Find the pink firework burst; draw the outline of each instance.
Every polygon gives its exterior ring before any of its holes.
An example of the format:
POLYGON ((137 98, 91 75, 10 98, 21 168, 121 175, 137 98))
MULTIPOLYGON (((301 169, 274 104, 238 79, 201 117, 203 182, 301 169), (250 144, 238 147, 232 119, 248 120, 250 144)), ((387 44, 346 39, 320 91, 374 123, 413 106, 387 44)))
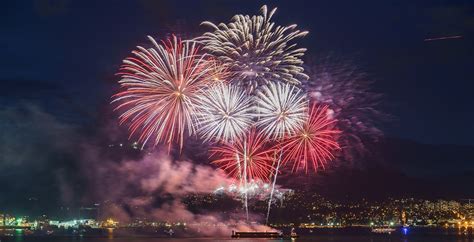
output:
POLYGON ((281 145, 284 151, 284 155, 283 162, 293 162, 293 171, 296 171, 301 168, 307 173, 310 165, 312 166, 315 172, 322 167, 323 169, 327 162, 335 158, 333 152, 341 148, 340 147, 337 141, 337 137, 340 133, 340 130, 333 129, 337 120, 331 118, 327 111, 329 111, 328 106, 320 106, 313 103, 309 111, 309 116, 306 122, 295 134, 284 139, 281 145))

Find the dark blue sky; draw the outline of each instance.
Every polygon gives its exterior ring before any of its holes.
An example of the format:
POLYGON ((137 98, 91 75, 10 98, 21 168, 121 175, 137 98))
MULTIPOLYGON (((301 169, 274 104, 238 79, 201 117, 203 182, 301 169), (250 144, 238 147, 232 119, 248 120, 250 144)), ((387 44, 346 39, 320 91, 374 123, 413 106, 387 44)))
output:
MULTIPOLYGON (((309 30, 310 34, 301 44, 309 49, 308 54, 315 57, 331 52, 343 57, 354 58, 376 81, 374 88, 386 95, 385 106, 397 119, 383 129, 390 136, 412 139, 419 142, 438 144, 465 144, 474 145, 474 97, 471 93, 474 89, 474 3, 470 1, 293 1, 268 1, 267 5, 279 7, 275 20, 281 24, 298 23, 301 28, 309 30), (460 39, 423 42, 425 38, 453 35, 463 35, 460 39)), ((135 46, 146 42, 146 34, 159 38, 175 25, 193 32, 205 31, 198 26, 202 20, 227 21, 236 13, 256 14, 263 1, 84 1, 39 0, 34 1, 9 1, 3 4, 0 16, 1 36, 0 83, 0 105, 11 106, 26 102, 35 104, 50 113, 67 122, 82 124, 94 123, 116 87, 114 74, 121 62, 135 46)))

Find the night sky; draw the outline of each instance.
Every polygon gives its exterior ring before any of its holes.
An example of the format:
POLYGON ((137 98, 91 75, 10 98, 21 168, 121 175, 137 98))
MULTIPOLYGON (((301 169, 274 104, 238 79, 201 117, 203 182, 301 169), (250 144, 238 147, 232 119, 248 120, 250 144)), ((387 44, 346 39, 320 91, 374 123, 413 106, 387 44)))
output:
MULTIPOLYGON (((25 134, 29 129, 48 127, 41 123, 53 119, 64 127, 72 127, 94 133, 97 125, 105 120, 115 120, 108 104, 111 96, 117 89, 118 77, 114 76, 122 60, 138 45, 147 43, 146 35, 151 35, 158 39, 174 30, 194 36, 207 30, 199 25, 201 21, 226 22, 236 13, 257 14, 261 5, 266 4, 279 8, 274 20, 281 25, 295 23, 311 33, 299 43, 308 48, 307 56, 316 58, 330 54, 353 60, 374 80, 374 90, 384 94, 383 109, 394 117, 381 126, 387 137, 418 143, 434 145, 448 144, 469 147, 474 146, 474 94, 474 4, 472 0, 430 1, 225 1, 95 1, 40 0, 36 1, 7 1, 2 3, 0 18, 1 32, 0 87, 0 105, 3 118, 10 120, 16 115, 30 120, 17 129, 3 121, 2 143, 18 141, 35 146, 42 143, 25 134), (15 109, 26 109, 44 115, 37 119, 28 114, 17 114, 15 109), (432 41, 423 39, 457 35, 463 38, 432 41)), ((464 157, 466 161, 459 170, 474 170, 473 160, 464 157)), ((7 180, 18 173, 1 171, 0 180, 7 180)), ((28 186, 17 184, 6 194, 12 194, 28 186)), ((12 146, 9 152, 23 154, 19 146, 12 146)), ((0 161, 9 165, 9 157, 3 153, 0 161)), ((50 138, 64 135, 59 128, 50 138)), ((439 172, 444 167, 436 166, 439 172)))
MULTIPOLYGON (((474 65, 472 35, 474 30, 473 1, 271 1, 268 5, 280 7, 275 19, 281 23, 297 23, 311 34, 302 42, 309 48, 308 55, 334 53, 345 58, 356 59, 364 69, 377 80, 375 88, 386 95, 387 108, 399 120, 385 129, 389 135, 434 144, 474 144, 474 113, 472 109, 474 84, 474 65), (424 42, 424 38, 463 35, 461 39, 424 42)), ((239 1, 124 1, 119 2, 95 1, 7 1, 2 8, 2 37, 0 41, 2 48, 2 56, 0 68, 2 85, 1 104, 13 105, 25 99, 44 106, 45 110, 52 111, 56 108, 58 96, 70 98, 80 108, 93 113, 108 100, 116 71, 123 58, 137 45, 146 42, 146 34, 160 38, 158 34, 168 31, 181 22, 186 28, 199 29, 199 23, 205 20, 226 21, 236 13, 256 14, 263 2, 251 1, 243 4, 239 1)), ((87 123, 89 117, 79 116, 74 118, 87 123)), ((62 112, 56 115, 69 116, 71 114, 62 112)))

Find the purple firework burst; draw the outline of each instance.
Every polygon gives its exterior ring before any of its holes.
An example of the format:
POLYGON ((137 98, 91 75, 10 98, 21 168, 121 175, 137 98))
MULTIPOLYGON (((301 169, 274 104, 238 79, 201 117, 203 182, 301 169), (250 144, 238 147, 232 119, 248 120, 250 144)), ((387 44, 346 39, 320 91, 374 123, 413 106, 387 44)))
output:
POLYGON ((329 115, 338 120, 337 128, 342 131, 339 141, 342 149, 339 158, 348 161, 353 161, 366 154, 368 143, 376 141, 384 134, 379 127, 381 121, 385 120, 389 115, 379 110, 383 95, 372 90, 372 81, 369 76, 350 61, 329 56, 312 62, 305 68, 310 76, 308 81, 303 82, 303 86, 311 100, 321 104, 325 104, 329 106, 329 115))

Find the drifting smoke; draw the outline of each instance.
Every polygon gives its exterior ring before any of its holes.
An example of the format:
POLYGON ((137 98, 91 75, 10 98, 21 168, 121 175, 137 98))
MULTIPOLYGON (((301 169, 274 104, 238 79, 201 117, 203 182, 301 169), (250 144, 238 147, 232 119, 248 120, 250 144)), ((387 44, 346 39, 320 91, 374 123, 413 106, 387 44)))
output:
POLYGON ((67 189, 62 182, 68 177, 67 170, 71 170, 72 164, 67 161, 74 157, 73 148, 78 139, 73 126, 61 122, 51 115, 42 111, 40 107, 30 104, 22 103, 15 106, 9 106, 0 110, 0 156, 0 169, 2 173, 0 180, 0 184, 9 184, 0 188, 0 206, 6 209, 10 208, 20 212, 26 211, 35 212, 35 208, 50 209, 57 208, 59 203, 49 199, 45 195, 55 196, 62 200, 69 200, 73 195, 72 189, 67 189), (32 187, 32 183, 40 185, 32 187), (30 203, 35 200, 35 204, 30 203))
MULTIPOLYGON (((94 170, 89 175, 88 180, 94 181, 90 190, 96 191, 94 199, 102 201, 114 201, 109 204, 104 204, 104 211, 103 215, 117 218, 121 221, 129 222, 136 218, 144 218, 155 221, 180 222, 185 222, 193 232, 203 235, 229 235, 232 230, 272 230, 268 227, 257 225, 248 225, 233 219, 240 216, 236 213, 231 213, 226 216, 204 210, 197 213, 189 210, 183 200, 187 196, 191 194, 211 194, 217 187, 228 186, 234 182, 225 175, 223 171, 214 169, 210 166, 200 165, 187 161, 176 161, 164 152, 146 154, 143 158, 135 160, 127 160, 119 162, 104 162, 97 164, 94 170)), ((259 219, 256 215, 252 219, 259 219)))
MULTIPOLYGON (((205 210, 191 211, 182 200, 188 196, 195 194, 212 194, 217 187, 230 186, 233 181, 226 176, 224 172, 207 165, 200 165, 188 160, 177 161, 165 152, 148 153, 132 148, 129 141, 121 146, 117 145, 122 136, 117 133, 115 122, 108 123, 88 133, 81 129, 64 123, 36 106, 25 105, 23 106, 0 110, 1 130, 0 141, 4 144, 0 148, 0 167, 2 171, 0 182, 9 185, 0 190, 0 206, 30 213, 43 214, 46 210, 48 214, 53 214, 62 206, 71 208, 100 203, 102 218, 113 217, 125 223, 137 218, 146 218, 157 221, 186 222, 189 233, 210 236, 229 235, 232 230, 271 230, 259 225, 248 225, 240 222, 240 207, 233 213, 219 213, 205 210), (38 211, 33 211, 30 197, 34 197, 38 211), (110 130, 114 130, 113 137, 109 136, 110 130), (31 186, 31 182, 42 185, 31 186)), ((253 215, 251 221, 258 221, 260 217, 253 215)))

